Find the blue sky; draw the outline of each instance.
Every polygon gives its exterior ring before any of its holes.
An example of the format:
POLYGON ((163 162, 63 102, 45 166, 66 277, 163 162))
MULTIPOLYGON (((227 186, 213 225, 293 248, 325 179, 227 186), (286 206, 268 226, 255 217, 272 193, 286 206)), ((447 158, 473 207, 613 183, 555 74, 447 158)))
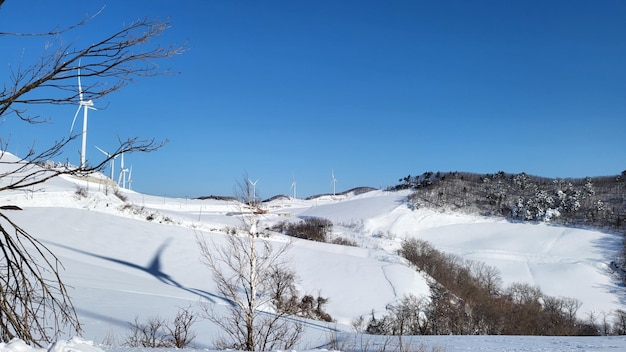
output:
MULTIPOLYGON (((161 63, 180 74, 142 79, 94 103, 107 109, 89 113, 88 160, 97 161, 101 156, 94 146, 114 150, 118 137, 153 137, 170 142, 156 153, 127 155, 127 163, 133 165, 133 188, 144 193, 172 196, 232 195, 237 181, 245 172, 255 181, 261 198, 290 193, 292 174, 297 181, 298 197, 331 192, 331 169, 336 174, 338 191, 358 186, 384 187, 396 184, 401 177, 430 171, 521 172, 550 177, 577 177, 618 174, 626 168, 626 3, 622 1, 181 1, 150 0, 116 1, 51 1, 7 0, 0 9, 0 31, 40 31, 73 23, 105 6, 104 12, 89 25, 63 39, 78 42, 94 40, 119 29, 124 24, 139 18, 170 18, 171 28, 158 40, 163 43, 187 43, 189 51, 161 63)), ((0 137, 11 140, 8 150, 19 155, 34 143, 40 150, 50 141, 67 135, 75 110, 73 106, 33 107, 30 111, 49 118, 50 124, 29 126, 9 115, 0 126, 0 137)), ((45 47, 43 42, 2 37, 0 75, 3 83, 9 81, 7 66, 37 61, 45 47)), ((79 163, 79 140, 59 158, 79 163)))

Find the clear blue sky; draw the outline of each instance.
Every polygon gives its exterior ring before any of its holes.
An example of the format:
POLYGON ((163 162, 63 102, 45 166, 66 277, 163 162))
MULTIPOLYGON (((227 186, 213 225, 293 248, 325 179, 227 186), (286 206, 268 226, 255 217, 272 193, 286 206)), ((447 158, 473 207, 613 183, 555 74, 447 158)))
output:
MULTIPOLYGON (((126 162, 133 165, 134 189, 145 193, 171 196, 232 195, 235 183, 247 171, 262 198, 289 193, 293 174, 297 180, 299 197, 331 192, 331 169, 336 173, 338 191, 358 186, 384 187, 396 184, 401 177, 430 171, 521 172, 550 177, 578 177, 617 174, 626 169, 626 1, 177 1, 151 0, 113 1, 52 1, 7 0, 0 9, 0 31, 40 31, 76 22, 106 4, 105 12, 88 26, 66 38, 66 42, 95 40, 138 18, 170 18, 172 27, 159 40, 165 43, 188 43, 189 52, 161 63, 180 75, 143 79, 95 103, 107 109, 89 113, 88 160, 101 158, 94 145, 113 150, 118 137, 138 136, 170 140, 158 153, 128 155, 126 162)), ((34 142, 36 147, 66 135, 76 108, 66 107, 34 107, 32 111, 50 117, 51 124, 30 127, 9 116, 0 126, 0 136, 11 139, 8 151, 22 153, 34 142)), ((30 41, 0 38, 2 84, 8 81, 7 66, 39 59, 44 44, 30 41)), ((79 140, 62 157, 79 163, 79 140)))

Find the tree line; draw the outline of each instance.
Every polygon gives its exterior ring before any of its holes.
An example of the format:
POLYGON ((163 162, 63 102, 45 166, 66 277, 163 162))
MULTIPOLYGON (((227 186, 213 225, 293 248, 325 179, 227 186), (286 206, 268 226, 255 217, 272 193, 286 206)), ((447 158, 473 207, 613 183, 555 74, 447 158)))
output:
POLYGON ((401 335, 441 335, 446 334, 469 335, 483 334, 487 335, 556 335, 561 336, 584 335, 626 335, 626 312, 619 310, 613 313, 601 312, 590 312, 585 320, 578 318, 578 311, 582 302, 572 298, 548 296, 538 288, 528 284, 514 283, 505 288, 501 287, 502 281, 498 270, 479 262, 464 260, 457 256, 440 252, 429 243, 419 239, 406 239, 398 252, 418 269, 429 276, 431 292, 430 297, 405 296, 399 303, 388 306, 386 314, 377 317, 374 311, 368 319, 361 317, 354 325, 370 334, 401 335))
POLYGON ((415 208, 424 207, 444 208, 490 216, 502 216, 510 219, 528 221, 545 221, 568 226, 586 226, 606 230, 622 232, 626 231, 626 171, 614 176, 575 178, 549 178, 529 175, 525 173, 511 174, 500 171, 493 174, 481 174, 458 172, 426 172, 418 176, 409 176, 399 179, 400 183, 392 188, 396 190, 403 189, 415 190, 409 197, 410 204, 415 208))

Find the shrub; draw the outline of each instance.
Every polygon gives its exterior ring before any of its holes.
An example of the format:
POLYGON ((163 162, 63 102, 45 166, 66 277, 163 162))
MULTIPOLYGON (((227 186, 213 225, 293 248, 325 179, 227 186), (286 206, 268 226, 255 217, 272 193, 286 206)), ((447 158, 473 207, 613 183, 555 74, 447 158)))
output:
POLYGON ((122 193, 121 193, 120 189, 116 187, 114 190, 114 195, 123 202, 126 202, 128 199, 128 197, 122 193))
POLYGON ((171 347, 168 342, 167 332, 165 328, 165 321, 158 317, 152 317, 144 322, 140 322, 138 317, 136 317, 134 323, 130 323, 131 329, 131 333, 128 337, 125 343, 125 346, 132 347, 145 347, 154 348, 171 347))
POLYGON ((327 237, 332 230, 333 224, 330 220, 324 218, 310 217, 296 223, 283 223, 279 228, 287 235, 293 237, 310 240, 321 242, 327 242, 327 237))
POLYGON ((76 188, 75 195, 76 195, 78 199, 85 198, 87 197, 89 192, 87 187, 79 186, 76 188))
POLYGON ((357 247, 358 246, 356 242, 352 240, 347 239, 342 237, 336 237, 331 240, 330 243, 338 245, 349 246, 353 247, 357 247))
POLYGON ((329 322, 333 321, 332 317, 324 310, 324 306, 328 303, 329 299, 318 294, 317 297, 308 294, 301 297, 299 297, 295 284, 296 276, 294 272, 288 269, 282 269, 276 268, 268 274, 267 280, 273 284, 271 289, 272 293, 272 302, 277 311, 290 315, 294 315, 311 319, 329 322))
POLYGON ((140 322, 136 316, 134 323, 130 323, 131 331, 124 344, 125 346, 130 347, 165 348, 184 348, 189 346, 197 335, 191 329, 192 325, 197 321, 197 315, 189 308, 180 309, 173 321, 169 325, 165 320, 158 317, 151 317, 146 322, 140 322))

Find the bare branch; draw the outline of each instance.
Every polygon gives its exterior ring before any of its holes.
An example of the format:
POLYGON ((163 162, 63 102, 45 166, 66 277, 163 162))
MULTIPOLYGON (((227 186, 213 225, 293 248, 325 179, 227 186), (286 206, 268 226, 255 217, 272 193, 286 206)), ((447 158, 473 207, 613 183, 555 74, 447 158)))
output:
MULTIPOLYGON (((169 23, 156 20, 140 19, 107 37, 85 47, 77 47, 76 43, 66 44, 57 38, 57 50, 50 52, 45 52, 38 62, 24 68, 21 64, 11 73, 10 84, 0 91, 0 116, 14 113, 23 120, 29 122, 37 122, 36 118, 27 115, 25 106, 35 104, 77 104, 79 99, 77 83, 77 71, 80 66, 82 77, 89 77, 97 79, 95 83, 83 87, 83 100, 95 100, 120 89, 138 77, 161 75, 170 73, 169 69, 161 69, 156 60, 167 58, 185 52, 184 45, 163 47, 151 42, 170 27, 169 23)), ((57 34, 65 34, 89 21, 85 20, 75 25, 61 30, 57 34)))
MULTIPOLYGON (((10 32, 6 32, 0 31, 0 36, 6 36, 29 37, 37 37, 52 36, 59 35, 77 28, 81 26, 85 25, 90 21, 95 18, 103 12, 106 6, 106 5, 92 15, 87 15, 83 20, 79 22, 64 28, 58 28, 51 30, 47 32, 39 33, 32 33, 10 32)), ((0 1, 0 7, 1 5, 4 0, 0 1)))
POLYGON ((41 342, 53 340, 62 330, 62 326, 69 325, 77 333, 81 333, 81 328, 66 287, 61 280, 59 273, 61 265, 57 258, 48 248, 25 231, 2 212, 0 212, 0 249, 2 256, 0 267, 3 273, 0 277, 0 325, 2 337, 11 338, 17 337, 27 341, 31 341, 42 347, 41 342))
MULTIPOLYGON (((0 117, 12 114, 29 123, 42 122, 39 118, 28 114, 27 107, 34 104, 76 104, 79 98, 76 75, 80 65, 82 76, 91 77, 94 83, 83 88, 83 98, 88 100, 100 98, 123 87, 137 77, 152 76, 169 72, 160 68, 153 60, 167 58, 184 51, 183 47, 153 45, 151 41, 169 27, 168 23, 144 19, 137 21, 105 38, 83 47, 75 43, 66 44, 59 38, 56 42, 57 50, 45 51, 39 60, 27 66, 20 62, 11 72, 8 83, 0 88, 0 117)), ((8 213, 21 208, 4 204, 0 209, 0 339, 7 341, 16 337, 40 346, 54 339, 66 328, 80 334, 81 327, 69 294, 60 276, 61 264, 56 256, 45 246, 11 219, 8 213)), ((77 134, 62 138, 38 153, 33 147, 23 159, 13 158, 7 155, 8 142, 0 139, 0 183, 0 192, 34 187, 61 175, 86 176, 100 170, 111 160, 123 153, 155 151, 165 144, 151 139, 137 139, 119 140, 118 149, 96 165, 46 167, 46 162, 59 155, 70 142, 81 135, 77 134)), ((87 24, 98 13, 66 28, 56 29, 45 33, 19 34, 0 32, 0 38, 11 35, 27 38, 46 36, 61 37, 87 24)), ((182 329, 189 328, 190 318, 183 316, 182 329)), ((188 340, 191 336, 180 334, 181 341, 188 340)))

